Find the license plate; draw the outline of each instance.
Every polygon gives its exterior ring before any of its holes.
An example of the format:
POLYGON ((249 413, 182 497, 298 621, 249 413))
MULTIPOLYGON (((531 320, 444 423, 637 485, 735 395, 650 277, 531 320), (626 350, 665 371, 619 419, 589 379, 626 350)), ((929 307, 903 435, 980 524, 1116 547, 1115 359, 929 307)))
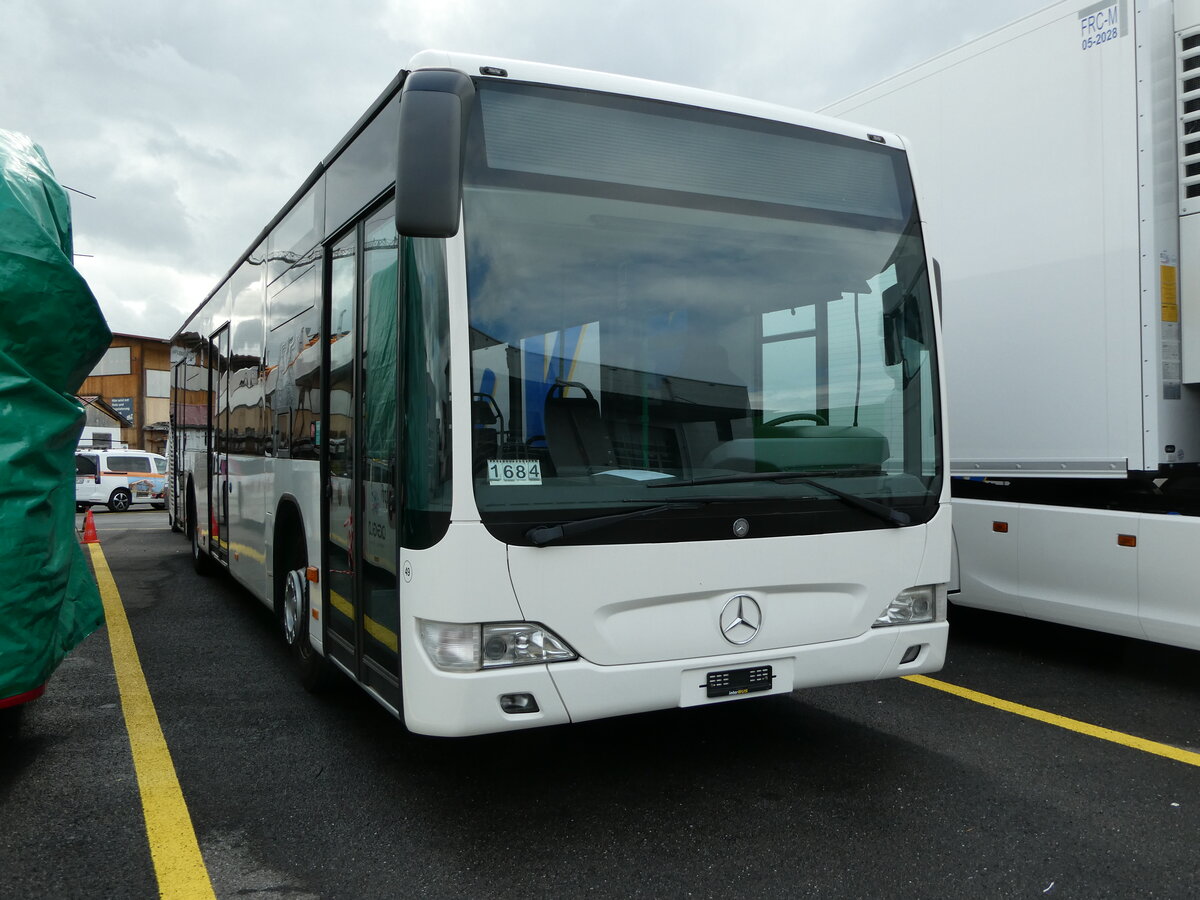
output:
POLYGON ((741 695, 770 690, 773 678, 772 667, 768 665, 748 668, 707 673, 707 694, 709 698, 741 695))

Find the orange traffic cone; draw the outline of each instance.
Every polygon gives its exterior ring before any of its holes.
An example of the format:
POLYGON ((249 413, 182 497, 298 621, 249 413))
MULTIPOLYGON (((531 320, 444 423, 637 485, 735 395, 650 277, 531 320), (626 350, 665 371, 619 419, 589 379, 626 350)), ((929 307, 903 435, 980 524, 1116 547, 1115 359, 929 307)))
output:
POLYGON ((88 509, 85 516, 83 534, 81 542, 86 544, 91 543, 99 543, 99 539, 96 530, 94 522, 94 515, 91 509, 88 509))

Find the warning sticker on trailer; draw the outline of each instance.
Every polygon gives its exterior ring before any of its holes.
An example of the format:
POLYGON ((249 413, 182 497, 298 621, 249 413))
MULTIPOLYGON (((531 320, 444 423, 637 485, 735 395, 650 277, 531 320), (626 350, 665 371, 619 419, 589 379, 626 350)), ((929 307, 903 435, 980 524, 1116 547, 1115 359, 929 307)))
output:
POLYGON ((1160 254, 1161 363, 1162 369, 1162 399, 1167 400, 1181 400, 1182 363, 1180 321, 1178 295, 1178 271, 1173 259, 1165 252, 1160 254))
POLYGON ((1162 370, 1163 400, 1181 400, 1182 363, 1181 358, 1181 337, 1179 333, 1179 325, 1174 323, 1163 323, 1163 330, 1161 351, 1162 355, 1162 370))
POLYGON ((1160 265, 1160 291, 1161 321, 1179 323, 1178 287, 1177 282, 1177 271, 1175 267, 1170 265, 1160 265))
POLYGON ((1080 49, 1086 51, 1097 49, 1128 34, 1128 24, 1126 4, 1127 0, 1117 0, 1117 2, 1101 2, 1088 7, 1078 12, 1080 49))

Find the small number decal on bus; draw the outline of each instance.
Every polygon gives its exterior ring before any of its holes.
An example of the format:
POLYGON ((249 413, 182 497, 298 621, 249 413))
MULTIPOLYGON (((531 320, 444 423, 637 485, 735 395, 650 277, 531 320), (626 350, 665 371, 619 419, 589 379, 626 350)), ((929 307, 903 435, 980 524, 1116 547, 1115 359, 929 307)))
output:
POLYGON ((540 462, 535 460, 488 460, 488 479, 490 485, 541 485, 541 478, 540 462))

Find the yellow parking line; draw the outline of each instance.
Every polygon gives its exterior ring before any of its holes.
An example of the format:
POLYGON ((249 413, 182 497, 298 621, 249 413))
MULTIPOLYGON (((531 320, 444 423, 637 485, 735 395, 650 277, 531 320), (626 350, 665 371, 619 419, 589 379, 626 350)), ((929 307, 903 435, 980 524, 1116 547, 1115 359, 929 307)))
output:
POLYGON ((141 666, 122 602, 107 562, 98 543, 88 544, 104 607, 113 662, 140 792, 149 845, 161 898, 215 898, 190 817, 141 666))
POLYGON ((965 699, 1062 728, 1194 766, 1200 766, 1200 753, 1141 738, 991 696, 921 675, 904 676, 906 680, 949 693, 965 699))

